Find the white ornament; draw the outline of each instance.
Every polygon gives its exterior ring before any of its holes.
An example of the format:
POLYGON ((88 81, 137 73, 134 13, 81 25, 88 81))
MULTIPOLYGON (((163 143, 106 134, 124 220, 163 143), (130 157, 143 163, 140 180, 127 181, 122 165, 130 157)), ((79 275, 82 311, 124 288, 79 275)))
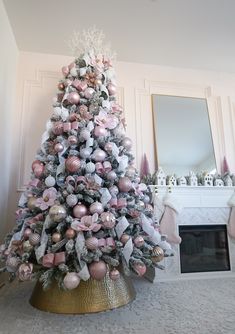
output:
POLYGON ((80 279, 77 273, 73 272, 69 272, 69 274, 68 272, 64 278, 64 285, 66 288, 66 289, 70 290, 74 289, 79 285, 80 281, 80 279))
POLYGON ((76 195, 72 194, 68 195, 66 198, 66 203, 69 205, 67 206, 73 207, 77 204, 78 200, 76 195))
POLYGON ((55 178, 50 175, 45 179, 45 183, 47 187, 53 187, 54 186, 56 182, 55 178))
POLYGON ((94 172, 96 168, 95 169, 95 164, 91 162, 90 162, 86 164, 86 168, 85 168, 87 173, 93 173, 94 172))
POLYGON ((77 71, 76 67, 73 67, 72 69, 71 67, 70 74, 74 77, 78 76, 77 75, 77 71))

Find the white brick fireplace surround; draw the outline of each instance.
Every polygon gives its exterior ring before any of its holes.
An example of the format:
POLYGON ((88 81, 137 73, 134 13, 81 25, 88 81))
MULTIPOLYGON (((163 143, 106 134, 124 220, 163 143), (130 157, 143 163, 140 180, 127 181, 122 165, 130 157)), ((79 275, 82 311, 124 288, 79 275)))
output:
MULTIPOLYGON (((183 207, 183 209, 177 218, 177 228, 178 230, 180 225, 227 225, 229 220, 230 208, 227 204, 228 201, 234 192, 235 188, 231 187, 182 187, 171 187, 171 192, 174 197, 183 207)), ((165 270, 156 270, 156 274, 155 281, 162 281, 184 279, 211 278, 218 277, 226 277, 235 276, 235 241, 228 236, 228 244, 230 260, 230 271, 207 272, 197 273, 181 273, 180 264, 180 245, 174 245, 173 248, 175 256, 169 258, 165 258, 161 263, 165 266, 165 270)), ((158 187, 158 193, 161 199, 168 193, 168 187, 158 187)))

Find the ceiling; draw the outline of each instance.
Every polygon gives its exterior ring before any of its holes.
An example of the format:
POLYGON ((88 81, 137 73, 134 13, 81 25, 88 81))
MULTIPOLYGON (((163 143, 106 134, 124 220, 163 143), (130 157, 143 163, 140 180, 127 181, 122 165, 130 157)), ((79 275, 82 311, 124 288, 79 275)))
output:
POLYGON ((69 55, 70 53, 66 42, 74 30, 80 30, 88 28, 94 25, 103 30, 118 55, 118 60, 124 61, 200 69, 205 69, 235 73, 235 45, 234 41, 235 31, 235 0, 82 0, 3 0, 14 32, 19 49, 25 51, 69 55))

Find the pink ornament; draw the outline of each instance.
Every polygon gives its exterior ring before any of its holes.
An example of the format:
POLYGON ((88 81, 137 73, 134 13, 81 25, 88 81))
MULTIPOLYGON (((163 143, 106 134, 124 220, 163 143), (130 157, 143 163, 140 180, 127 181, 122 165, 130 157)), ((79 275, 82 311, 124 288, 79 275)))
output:
POLYGON ((110 171, 109 173, 108 171, 107 178, 108 180, 113 181, 117 179, 117 175, 114 171, 110 171))
POLYGON ((106 143, 104 148, 106 152, 107 151, 109 153, 111 153, 113 148, 113 144, 111 142, 107 142, 109 143, 106 143))
POLYGON ((42 163, 40 160, 35 160, 35 162, 34 160, 31 166, 33 171, 36 167, 37 167, 43 164, 42 163))
POLYGON ((68 228, 66 231, 65 235, 67 239, 72 239, 76 236, 76 232, 71 228, 68 228))
POLYGON ((132 147, 132 142, 130 138, 126 137, 122 140, 122 147, 123 145, 125 149, 130 150, 132 147))
POLYGON ((92 262, 89 266, 89 271, 92 278, 96 280, 102 280, 105 276, 107 272, 107 266, 105 262, 103 261, 100 261, 96 262, 92 262))
POLYGON ((112 96, 116 94, 116 86, 110 83, 107 88, 108 88, 109 94, 110 95, 112 96))
POLYGON ((54 149, 57 153, 62 152, 64 148, 64 147, 61 143, 57 143, 56 145, 55 143, 54 149))
POLYGON ((23 235, 25 240, 27 240, 32 233, 32 230, 30 228, 26 228, 24 231, 23 235))
POLYGON ((80 100, 80 97, 78 93, 76 92, 72 92, 68 94, 67 99, 69 102, 69 103, 74 104, 78 104, 80 100))
POLYGON ((120 239, 120 241, 123 242, 121 243, 125 245, 130 238, 130 236, 126 234, 123 234, 120 239))
POLYGON ((73 209, 73 213, 74 217, 79 218, 81 218, 87 214, 87 210, 86 206, 82 204, 80 204, 76 205, 73 209))
POLYGON ((68 65, 69 70, 71 70, 74 66, 75 68, 75 63, 73 62, 68 65))
POLYGON ((96 91, 92 88, 87 88, 84 93, 86 99, 92 99, 93 96, 95 92, 96 91))
POLYGON ((43 175, 44 171, 44 165, 42 164, 34 168, 33 172, 35 176, 39 178, 40 177, 43 175))
POLYGON ((29 241, 32 246, 35 246, 39 244, 40 242, 40 235, 37 233, 31 233, 29 237, 29 241))
POLYGON ((80 169, 81 163, 79 158, 75 156, 71 156, 67 158, 65 162, 65 167, 68 172, 73 173, 77 172, 80 169))
POLYGON ((67 203, 69 207, 73 207, 77 204, 78 200, 76 195, 72 194, 71 194, 67 196, 66 199, 66 203, 67 203))
POLYGON ((66 274, 63 281, 64 285, 67 290, 71 290, 76 289, 80 282, 80 279, 77 273, 73 272, 70 272, 66 274))
POLYGON ((68 66, 63 66, 62 68, 62 72, 65 77, 68 75, 70 70, 68 66))
POLYGON ((123 192, 127 192, 131 190, 132 188, 132 183, 128 177, 122 177, 119 179, 118 186, 119 190, 123 192))
POLYGON ((24 281, 26 281, 31 280, 33 269, 33 264, 31 263, 24 263, 22 264, 21 264, 18 270, 18 274, 19 280, 24 281))
POLYGON ((86 238, 85 244, 87 248, 87 249, 91 250, 95 250, 98 249, 98 239, 95 237, 91 237, 87 239, 86 238))
POLYGON ((53 128, 52 130, 54 134, 58 136, 59 135, 61 135, 64 131, 63 123, 61 122, 56 122, 53 124, 53 128))
POLYGON ((112 279, 114 281, 118 280, 120 277, 120 272, 116 269, 114 269, 110 271, 109 275, 110 279, 112 279))
POLYGON ((102 126, 96 126, 94 130, 94 135, 97 137, 105 137, 107 134, 107 130, 102 126))
POLYGON ((78 141, 77 137, 73 135, 72 135, 68 137, 68 143, 71 145, 76 145, 78 141))
POLYGON ((104 211, 103 205, 99 202, 95 202, 91 204, 89 208, 91 214, 97 213, 100 214, 104 211))
POLYGON ((142 264, 136 263, 138 264, 134 264, 134 268, 135 272, 139 275, 137 276, 143 276, 145 273, 147 268, 146 267, 144 264, 142 264))
POLYGON ((52 241, 55 243, 59 242, 60 240, 61 242, 62 237, 60 233, 58 232, 56 232, 52 234, 52 241))
POLYGON ((103 212, 100 217, 101 218, 102 226, 107 229, 111 229, 114 228, 116 220, 114 215, 110 212, 103 212))
POLYGON ((134 242, 135 246, 139 248, 143 246, 145 242, 143 237, 141 236, 137 236, 134 240, 134 242))
POLYGON ((97 162, 101 162, 105 160, 106 156, 106 155, 105 151, 104 151, 100 149, 96 149, 93 153, 93 155, 92 155, 94 160, 97 162))

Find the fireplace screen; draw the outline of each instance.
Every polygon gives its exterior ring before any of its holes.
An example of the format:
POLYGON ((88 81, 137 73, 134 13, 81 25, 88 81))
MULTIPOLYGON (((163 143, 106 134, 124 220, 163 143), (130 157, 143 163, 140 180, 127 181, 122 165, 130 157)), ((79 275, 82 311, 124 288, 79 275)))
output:
POLYGON ((180 246, 180 253, 181 273, 203 272, 218 271, 226 271, 230 270, 229 254, 228 245, 227 232, 226 225, 200 225, 192 226, 186 225, 184 226, 179 226, 179 232, 182 239, 180 246))

